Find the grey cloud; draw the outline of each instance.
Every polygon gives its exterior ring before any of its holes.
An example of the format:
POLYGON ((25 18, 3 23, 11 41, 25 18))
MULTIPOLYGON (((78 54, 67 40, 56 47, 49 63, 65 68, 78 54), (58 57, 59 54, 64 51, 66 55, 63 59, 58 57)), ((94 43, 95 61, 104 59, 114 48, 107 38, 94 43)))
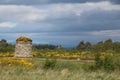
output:
POLYGON ((40 4, 44 4, 48 3, 48 0, 1 0, 0 3, 0 4, 9 5, 7 4, 11 4, 14 5, 12 4, 19 5, 31 5, 40 4))
POLYGON ((120 16, 119 18, 120 14, 119 13, 120 11, 112 11, 114 12, 110 11, 112 12, 100 11, 99 10, 96 12, 90 11, 83 14, 82 15, 82 16, 77 17, 79 16, 77 16, 73 18, 72 19, 69 15, 69 18, 65 19, 67 18, 62 19, 54 20, 49 21, 49 23, 53 24, 55 26, 60 28, 56 31, 63 31, 74 32, 79 31, 77 32, 82 31, 91 31, 98 30, 96 31, 104 30, 119 29, 120 29, 119 22, 120 24, 120 16))
MULTIPOLYGON (((120 29, 119 25, 120 23, 120 10, 116 8, 115 9, 113 5, 107 3, 108 9, 106 10, 105 11, 103 6, 100 10, 99 7, 97 5, 93 7, 86 6, 84 6, 88 4, 82 5, 76 4, 70 4, 64 5, 66 4, 53 5, 49 5, 44 8, 47 11, 43 11, 43 8, 39 8, 23 6, 12 6, 14 7, 13 11, 6 11, 9 9, 13 9, 8 7, 7 8, 6 10, 3 8, 0 13, 0 18, 8 21, 15 21, 19 23, 15 28, 7 28, 9 29, 4 28, 0 29, 0 32, 77 32, 82 31, 80 32, 89 31, 96 31, 105 30, 120 29), (34 20, 29 22, 29 16, 27 19, 23 16, 29 15, 28 14, 32 13, 34 18, 34 15, 39 14, 39 16, 45 16, 42 14, 46 14, 48 16, 44 18, 46 19, 38 19, 34 21, 34 20), (79 16, 75 14, 78 12, 81 11, 79 16), (110 11, 109 9, 109 5, 110 7, 112 6, 113 8, 114 9, 110 8, 110 11), (17 11, 14 9, 19 9, 19 11, 15 12, 17 11), (14 16, 9 16, 11 15, 13 15, 14 13, 14 16), (23 21, 20 20, 23 19, 23 21), (95 7, 97 6, 98 8, 95 7), (35 13, 32 12, 34 11, 35 13), (44 12, 41 12, 42 11, 44 12), (9 15, 8 14, 9 12, 9 15), (6 17, 7 16, 9 17, 6 17)), ((101 5, 103 4, 102 2, 101 5)))
POLYGON ((110 1, 114 4, 120 4, 120 0, 108 0, 110 1))
POLYGON ((115 4, 120 4, 120 0, 1 0, 0 3, 1 4, 8 5, 9 4, 14 5, 12 4, 17 5, 37 5, 50 4, 63 3, 80 3, 93 2, 107 1, 109 1, 115 4))

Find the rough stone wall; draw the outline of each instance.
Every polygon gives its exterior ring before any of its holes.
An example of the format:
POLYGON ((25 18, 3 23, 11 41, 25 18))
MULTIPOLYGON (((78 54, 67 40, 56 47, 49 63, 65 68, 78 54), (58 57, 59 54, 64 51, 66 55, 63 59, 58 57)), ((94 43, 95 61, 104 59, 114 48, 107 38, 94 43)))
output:
POLYGON ((13 56, 18 57, 33 57, 32 52, 32 43, 28 41, 29 42, 22 41, 18 41, 15 46, 15 55, 13 56))

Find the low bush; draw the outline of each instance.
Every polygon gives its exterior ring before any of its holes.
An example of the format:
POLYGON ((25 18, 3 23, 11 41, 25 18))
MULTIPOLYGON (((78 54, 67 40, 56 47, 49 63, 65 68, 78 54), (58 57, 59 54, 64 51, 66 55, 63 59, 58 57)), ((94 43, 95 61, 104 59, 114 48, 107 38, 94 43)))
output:
POLYGON ((107 72, 114 71, 115 69, 116 64, 114 63, 113 58, 112 56, 107 56, 101 57, 101 55, 100 54, 96 54, 95 57, 95 64, 89 66, 88 69, 92 71, 99 70, 105 70, 107 72))
POLYGON ((115 69, 119 71, 120 71, 120 58, 119 57, 115 57, 114 60, 115 69))
POLYGON ((54 59, 48 60, 50 59, 46 59, 46 60, 43 66, 44 69, 53 69, 56 65, 56 60, 54 59))
POLYGON ((115 63, 114 65, 112 57, 107 56, 107 58, 106 56, 104 60, 103 61, 103 66, 105 71, 113 71, 115 68, 115 63))

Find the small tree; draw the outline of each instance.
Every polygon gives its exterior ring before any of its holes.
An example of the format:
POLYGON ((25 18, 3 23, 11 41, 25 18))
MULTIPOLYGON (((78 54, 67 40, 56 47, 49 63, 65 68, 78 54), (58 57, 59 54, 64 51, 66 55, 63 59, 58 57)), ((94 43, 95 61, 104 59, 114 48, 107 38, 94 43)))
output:
POLYGON ((76 48, 78 49, 76 50, 85 50, 85 46, 84 41, 81 41, 76 48))
POLYGON ((0 41, 0 46, 3 47, 7 47, 8 45, 7 40, 3 39, 0 41))
POLYGON ((95 52, 103 52, 105 50, 103 41, 98 42, 97 44, 93 45, 93 46, 92 50, 95 52))
POLYGON ((105 41, 104 44, 105 50, 113 50, 113 43, 111 39, 109 39, 105 41))
POLYGON ((91 50, 92 45, 91 44, 90 42, 86 42, 85 47, 85 48, 87 51, 91 50))

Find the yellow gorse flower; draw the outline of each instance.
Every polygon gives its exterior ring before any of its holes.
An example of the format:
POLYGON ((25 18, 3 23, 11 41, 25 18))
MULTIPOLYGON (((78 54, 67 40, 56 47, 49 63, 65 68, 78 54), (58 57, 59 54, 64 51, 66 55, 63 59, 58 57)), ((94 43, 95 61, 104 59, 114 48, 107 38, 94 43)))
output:
POLYGON ((0 57, 13 57, 15 55, 13 53, 7 52, 5 53, 0 53, 0 57))
POLYGON ((33 63, 28 60, 24 59, 11 58, 4 58, 0 59, 0 64, 3 65, 1 64, 5 65, 12 66, 18 65, 16 66, 20 65, 18 66, 25 66, 23 67, 27 66, 32 67, 33 65, 33 63))
POLYGON ((3 63, 1 62, 0 62, 1 65, 3 63))

